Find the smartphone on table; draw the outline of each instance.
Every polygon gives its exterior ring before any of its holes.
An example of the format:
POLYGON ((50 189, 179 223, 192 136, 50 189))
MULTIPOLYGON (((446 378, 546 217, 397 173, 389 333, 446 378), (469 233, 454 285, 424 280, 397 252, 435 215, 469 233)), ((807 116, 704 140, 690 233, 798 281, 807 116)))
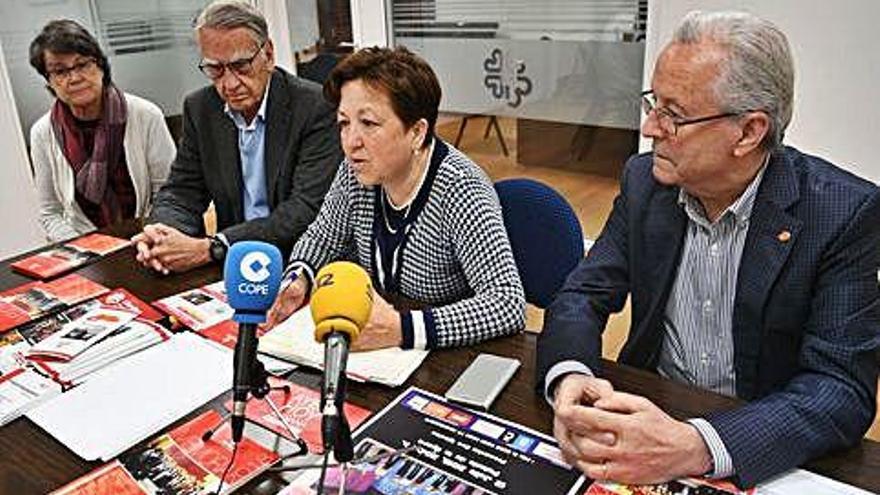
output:
POLYGON ((488 409, 515 373, 521 364, 519 360, 485 353, 481 353, 465 370, 446 392, 445 397, 450 401, 477 408, 484 411, 488 409))

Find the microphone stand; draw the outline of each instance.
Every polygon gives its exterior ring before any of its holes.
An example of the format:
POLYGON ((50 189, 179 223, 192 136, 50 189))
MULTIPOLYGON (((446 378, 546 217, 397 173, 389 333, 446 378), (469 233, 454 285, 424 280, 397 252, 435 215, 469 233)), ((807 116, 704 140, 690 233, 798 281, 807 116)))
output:
POLYGON ((347 379, 345 373, 347 362, 349 339, 346 334, 334 332, 327 337, 325 344, 325 382, 322 388, 320 407, 322 414, 321 428, 324 451, 333 451, 335 459, 342 463, 352 460, 354 456, 350 427, 345 414, 344 406, 347 379))
MULTIPOLYGON (((249 372, 249 382, 247 386, 249 393, 246 402, 252 399, 260 399, 266 402, 275 417, 284 427, 289 434, 291 440, 297 444, 299 450, 286 456, 288 458, 306 454, 308 452, 308 448, 304 440, 295 433, 293 428, 287 421, 269 395, 270 391, 283 390, 285 395, 290 394, 290 387, 286 385, 278 387, 270 387, 268 380, 269 375, 261 361, 256 357, 252 362, 249 372)), ((216 432, 232 415, 231 411, 225 413, 218 424, 204 432, 201 439, 205 442, 209 441, 216 432)))

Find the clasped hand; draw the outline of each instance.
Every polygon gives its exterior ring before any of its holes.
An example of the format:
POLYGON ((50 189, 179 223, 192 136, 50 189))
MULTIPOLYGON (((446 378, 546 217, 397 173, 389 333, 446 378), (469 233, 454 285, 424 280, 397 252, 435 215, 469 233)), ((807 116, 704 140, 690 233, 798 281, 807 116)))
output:
POLYGON ((554 404, 554 435, 559 442, 565 460, 593 479, 635 484, 658 483, 681 477, 705 474, 711 467, 711 457, 698 431, 692 425, 675 420, 646 398, 618 391, 606 380, 578 374, 564 376, 556 389, 554 404))
MULTIPOLYGON (((351 351, 364 351, 390 347, 400 346, 402 342, 402 331, 399 313, 373 289, 373 301, 369 319, 362 329, 358 337, 351 346, 351 351)), ((271 329, 285 320, 304 305, 308 288, 306 280, 300 277, 282 289, 268 313, 267 317, 266 328, 271 329)))
POLYGON ((142 232, 132 237, 137 252, 136 259, 143 265, 156 271, 167 275, 171 272, 182 272, 210 262, 210 240, 206 238, 193 238, 172 227, 159 223, 146 225, 142 232))

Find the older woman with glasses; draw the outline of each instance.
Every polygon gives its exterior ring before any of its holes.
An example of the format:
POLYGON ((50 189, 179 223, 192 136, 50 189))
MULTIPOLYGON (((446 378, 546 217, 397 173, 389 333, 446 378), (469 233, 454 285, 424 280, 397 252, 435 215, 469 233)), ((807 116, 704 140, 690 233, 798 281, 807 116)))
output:
POLYGON ((39 219, 50 240, 57 241, 76 236, 124 219, 144 216, 149 212, 154 195, 165 181, 175 154, 175 146, 159 108, 149 101, 123 92, 112 83, 109 62, 95 39, 84 27, 71 20, 56 20, 48 23, 30 45, 30 64, 46 79, 48 89, 56 99, 51 109, 31 127, 31 154, 40 203, 39 219))
POLYGON ((316 271, 328 262, 351 257, 368 270, 378 293, 374 295, 371 316, 353 348, 362 350, 396 346, 407 348, 437 348, 466 345, 521 330, 524 325, 524 295, 494 189, 484 172, 461 152, 433 135, 441 96, 440 84, 429 64, 405 49, 367 48, 348 57, 335 68, 324 88, 325 97, 338 107, 337 120, 345 157, 316 220, 294 246, 288 271, 291 282, 283 289, 269 315, 269 326, 279 323, 303 304, 316 271), (386 301, 404 302, 397 309, 386 301))

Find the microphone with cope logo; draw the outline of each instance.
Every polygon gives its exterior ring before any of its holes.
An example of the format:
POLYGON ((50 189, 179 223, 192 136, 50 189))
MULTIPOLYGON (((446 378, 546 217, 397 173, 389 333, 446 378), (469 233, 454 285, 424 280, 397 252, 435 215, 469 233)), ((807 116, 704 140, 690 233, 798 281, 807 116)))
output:
POLYGON ((239 333, 234 352, 233 407, 231 417, 232 437, 234 442, 239 442, 243 434, 246 402, 250 391, 255 387, 257 340, 257 325, 266 321, 267 310, 272 306, 278 292, 283 269, 283 263, 280 251, 273 245, 258 241, 241 241, 232 245, 227 254, 224 267, 224 283, 228 301, 234 312, 232 319, 239 324, 239 333))
POLYGON ((321 398, 322 422, 322 438, 325 452, 333 451, 338 462, 348 462, 354 457, 349 425, 344 415, 345 373, 349 345, 357 339, 361 330, 368 321, 372 307, 373 292, 369 276, 363 268, 351 262, 333 262, 323 267, 315 277, 315 286, 311 299, 310 307, 315 326, 315 341, 325 344, 324 373, 321 398))

